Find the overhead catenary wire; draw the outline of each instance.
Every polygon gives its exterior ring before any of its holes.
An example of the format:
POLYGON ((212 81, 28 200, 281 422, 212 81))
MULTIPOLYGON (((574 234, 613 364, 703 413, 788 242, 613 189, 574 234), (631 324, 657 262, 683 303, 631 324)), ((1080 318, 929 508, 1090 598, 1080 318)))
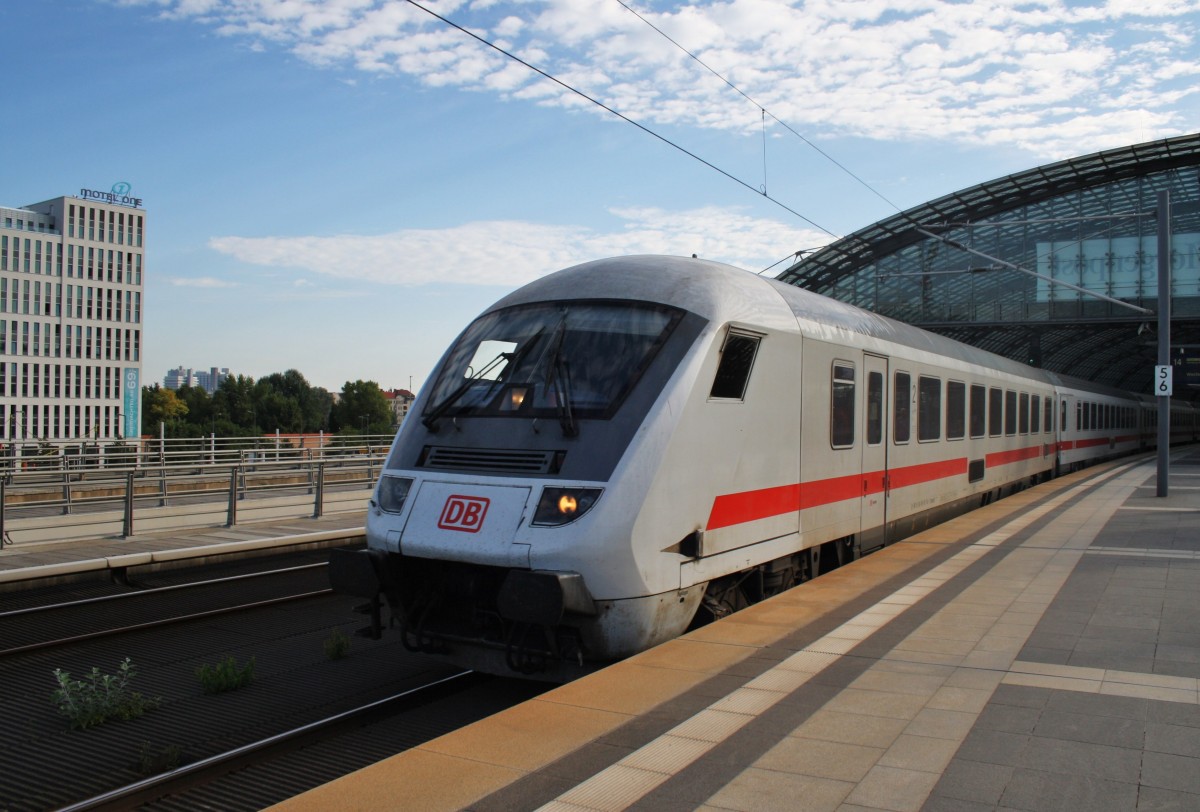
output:
POLYGON ((629 5, 623 0, 615 0, 624 8, 725 84, 731 89, 759 108, 763 115, 764 129, 764 186, 765 184, 765 117, 768 116, 853 179, 873 194, 898 212, 903 211, 897 205, 848 168, 792 127, 786 122, 779 118, 688 49, 682 45, 629 5))
POLYGON ((836 239, 840 236, 770 195, 764 189, 756 189, 750 184, 637 121, 629 117, 507 50, 434 11, 414 0, 404 0, 409 4, 493 50, 512 60, 627 123, 670 146, 774 204, 819 230, 836 239))

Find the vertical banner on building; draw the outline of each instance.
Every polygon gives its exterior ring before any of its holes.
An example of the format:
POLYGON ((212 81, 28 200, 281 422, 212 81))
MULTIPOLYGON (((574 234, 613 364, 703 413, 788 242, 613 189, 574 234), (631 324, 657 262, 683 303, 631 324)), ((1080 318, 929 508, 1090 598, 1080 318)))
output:
POLYGON ((124 415, 123 436, 127 438, 135 438, 140 436, 140 417, 139 413, 140 401, 140 384, 138 368, 125 368, 123 378, 123 390, 124 415))

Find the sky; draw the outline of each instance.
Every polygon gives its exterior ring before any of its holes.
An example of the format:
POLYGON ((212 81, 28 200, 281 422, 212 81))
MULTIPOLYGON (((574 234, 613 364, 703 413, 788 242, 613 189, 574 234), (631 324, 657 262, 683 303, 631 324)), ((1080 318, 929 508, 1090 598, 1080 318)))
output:
POLYGON ((373 380, 382 387, 419 389, 449 343, 483 309, 520 285, 578 262, 624 254, 695 255, 774 275, 793 256, 932 198, 1051 161, 1200 130, 1200 0, 1116 0, 1074 3, 1043 0, 827 0, 819 2, 772 0, 433 0, 43 0, 0 4, 0 98, 6 147, 0 165, 0 205, 15 207, 126 182, 146 211, 143 382, 161 381, 168 369, 224 367, 252 378, 296 368, 314 385, 338 392, 346 381, 373 380))

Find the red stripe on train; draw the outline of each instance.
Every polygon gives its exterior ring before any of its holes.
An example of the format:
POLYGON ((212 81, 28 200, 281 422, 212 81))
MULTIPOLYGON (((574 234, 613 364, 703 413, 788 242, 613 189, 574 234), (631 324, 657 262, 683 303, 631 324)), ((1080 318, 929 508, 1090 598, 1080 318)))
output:
MULTIPOLYGON (((790 513, 883 492, 885 488, 884 472, 878 471, 737 493, 720 495, 714 501, 706 527, 713 530, 790 513)), ((953 459, 891 469, 887 474, 892 489, 912 486, 966 474, 968 470, 968 458, 953 459)), ((990 468, 1043 456, 1043 446, 1031 447, 986 455, 986 466, 990 468)))

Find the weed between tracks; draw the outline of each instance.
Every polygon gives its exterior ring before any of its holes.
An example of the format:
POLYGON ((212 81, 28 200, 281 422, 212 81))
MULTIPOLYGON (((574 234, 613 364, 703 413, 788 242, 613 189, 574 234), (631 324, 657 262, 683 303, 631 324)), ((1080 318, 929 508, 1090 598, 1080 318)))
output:
POLYGON ((150 698, 130 689, 129 684, 137 674, 128 656, 120 665, 116 674, 104 674, 96 667, 82 680, 74 680, 68 672, 58 669, 53 672, 59 686, 52 694, 52 700, 58 707, 60 714, 67 717, 73 729, 86 729, 112 719, 126 720, 136 718, 161 704, 161 697, 150 698))
POLYGON ((212 694, 222 693, 243 687, 251 683, 254 677, 255 660, 253 656, 243 665, 239 665, 232 655, 214 666, 202 665, 195 670, 205 693, 212 694))

